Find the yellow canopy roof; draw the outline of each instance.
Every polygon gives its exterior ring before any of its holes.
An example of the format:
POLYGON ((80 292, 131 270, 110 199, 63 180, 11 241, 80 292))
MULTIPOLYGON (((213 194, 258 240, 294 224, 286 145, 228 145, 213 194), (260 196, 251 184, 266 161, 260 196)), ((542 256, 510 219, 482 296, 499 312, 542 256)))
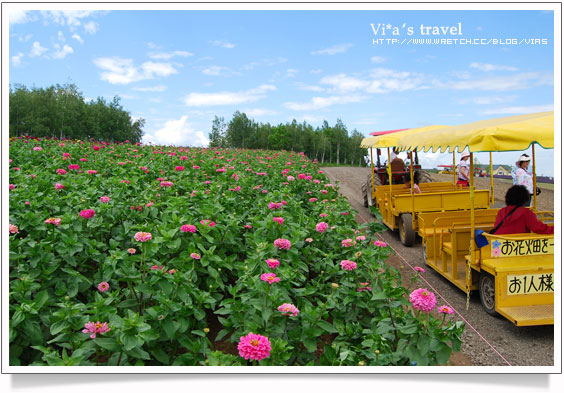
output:
POLYGON ((532 143, 536 143, 545 148, 554 148, 554 111, 484 120, 452 127, 447 127, 426 132, 409 135, 403 134, 397 142, 398 149, 402 151, 417 149, 426 151, 431 149, 435 151, 439 150, 444 153, 447 149, 452 152, 457 148, 460 153, 467 148, 471 152, 508 151, 517 151, 526 150, 532 143))
POLYGON ((403 137, 407 138, 411 135, 428 132, 433 130, 440 129, 447 127, 442 125, 431 125, 424 127, 409 129, 387 134, 377 136, 373 136, 369 137, 363 139, 360 145, 361 148, 382 148, 393 147, 397 146, 399 139, 403 137))

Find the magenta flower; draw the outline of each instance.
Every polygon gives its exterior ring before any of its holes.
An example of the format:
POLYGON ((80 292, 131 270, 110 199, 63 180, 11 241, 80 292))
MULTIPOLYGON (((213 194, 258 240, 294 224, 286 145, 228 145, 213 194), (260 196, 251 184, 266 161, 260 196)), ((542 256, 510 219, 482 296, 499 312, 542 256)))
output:
POLYGON ((386 247, 387 245, 387 243, 379 240, 376 240, 374 243, 375 246, 382 247, 386 247))
POLYGON ((108 326, 108 322, 100 323, 98 320, 96 323, 92 322, 87 322, 85 325, 85 329, 82 330, 83 333, 91 333, 90 338, 94 339, 96 336, 96 334, 100 334, 105 333, 111 330, 108 326))
POLYGON ((129 254, 134 254, 136 253, 136 249, 134 248, 128 248, 127 251, 129 254))
POLYGON ((358 241, 362 241, 366 240, 366 237, 361 235, 362 236, 357 236, 356 239, 358 241))
POLYGON ((436 310, 440 313, 447 314, 453 314, 454 312, 454 310, 452 308, 445 305, 438 307, 438 310, 436 310))
POLYGON ((88 169, 87 174, 97 174, 97 171, 95 170, 89 170, 88 169))
POLYGON ((176 166, 175 169, 175 171, 184 171, 185 167, 184 169, 184 166, 176 166))
POLYGON ((106 196, 102 196, 101 198, 100 196, 100 201, 103 203, 108 203, 110 201, 110 197, 106 196))
POLYGON ((160 184, 161 187, 172 187, 173 183, 169 181, 162 181, 160 184))
POLYGON ((272 210, 279 209, 283 206, 282 205, 281 203, 270 202, 268 205, 269 209, 272 210))
POLYGON ((311 198, 307 201, 311 202, 315 202, 319 199, 315 198, 311 198))
POLYGON ((32 149, 35 151, 42 151, 43 150, 42 147, 37 146, 32 149))
POLYGON ((283 304, 276 308, 286 316, 297 316, 300 312, 298 308, 292 304, 286 303, 283 304))
POLYGON ((47 224, 53 224, 57 226, 57 228, 60 224, 61 223, 61 219, 59 218, 49 218, 44 221, 47 224))
POLYGON ((245 359, 248 360, 248 359, 260 361, 270 356, 271 346, 270 342, 268 338, 264 336, 250 332, 247 336, 242 336, 238 345, 239 355, 245 359))
POLYGON ((325 222, 321 222, 316 225, 316 231, 320 233, 322 233, 328 229, 329 227, 329 225, 325 222))
POLYGON ((361 282, 359 288, 357 288, 357 292, 370 291, 373 289, 369 286, 369 282, 361 282))
POLYGON ((425 271, 425 269, 421 267, 417 266, 416 267, 415 265, 414 270, 420 273, 424 273, 425 271))
POLYGON ((414 308, 423 311, 428 312, 434 309, 436 305, 436 299, 434 294, 426 289, 420 288, 415 290, 410 294, 409 299, 412 304, 414 308))
POLYGON ((342 242, 342 246, 345 247, 349 247, 353 246, 356 242, 351 239, 344 239, 342 242))
POLYGON ((273 221, 279 223, 281 225, 283 224, 284 220, 284 218, 282 217, 273 217, 273 221))
POLYGON ((280 280, 280 278, 276 277, 276 274, 272 273, 263 273, 260 277, 261 280, 268 282, 269 286, 270 285, 273 283, 281 281, 280 280))
POLYGON ((100 282, 97 287, 100 292, 104 292, 108 290, 109 290, 109 284, 107 282, 103 281, 104 282, 100 282))
POLYGON ((291 242, 289 240, 280 238, 274 241, 274 246, 280 249, 284 249, 289 250, 291 246, 291 242))
POLYGON ((68 172, 65 170, 60 168, 56 170, 56 173, 62 175, 64 175, 68 172))
POLYGON ((266 262, 270 268, 274 269, 281 264, 280 263, 278 260, 274 259, 270 258, 272 259, 267 259, 266 262))
POLYGON ((93 217, 94 217, 95 213, 96 212, 92 209, 88 209, 86 210, 82 210, 79 215, 83 218, 85 219, 89 219, 93 217))
POLYGON ((287 180, 290 181, 294 181, 295 179, 295 177, 290 175, 291 176, 287 176, 287 180))
POLYGON ((192 253, 191 252, 190 257, 197 260, 200 260, 201 257, 200 256, 198 253, 192 253))
POLYGON ((213 227, 217 224, 213 221, 209 220, 205 219, 207 220, 202 220, 199 222, 203 225, 206 225, 210 227, 213 227))
POLYGON ((70 164, 68 167, 69 170, 79 170, 80 168, 81 167, 77 164, 70 164))
POLYGON ((56 190, 60 190, 65 188, 65 186, 64 185, 60 183, 56 183, 54 187, 56 190))
POLYGON ((19 233, 19 230, 17 226, 12 224, 9 224, 9 233, 12 234, 19 233))
POLYGON ((342 260, 340 264, 342 268, 346 270, 351 271, 357 268, 357 264, 355 262, 348 260, 342 260))
POLYGON ((181 231, 184 232, 188 232, 195 233, 196 231, 196 227, 193 225, 186 224, 181 226, 181 231))
POLYGON ((134 235, 134 239, 137 241, 141 242, 145 242, 152 239, 152 234, 147 232, 138 232, 134 235))

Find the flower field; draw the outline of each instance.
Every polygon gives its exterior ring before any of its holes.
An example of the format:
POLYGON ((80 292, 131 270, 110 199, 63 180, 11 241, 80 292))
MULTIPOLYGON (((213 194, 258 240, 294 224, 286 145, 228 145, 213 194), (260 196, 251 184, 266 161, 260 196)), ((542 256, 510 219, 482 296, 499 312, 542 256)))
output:
POLYGON ((375 223, 362 228, 357 226, 350 206, 314 163, 302 154, 283 151, 208 149, 134 145, 22 137, 10 139, 9 221, 10 225, 10 365, 99 366, 312 365, 337 366, 446 365, 453 351, 459 351, 463 325, 444 319, 451 309, 437 304, 434 294, 423 288, 411 291, 401 285, 400 273, 384 264, 391 249, 375 235, 382 227, 375 223))

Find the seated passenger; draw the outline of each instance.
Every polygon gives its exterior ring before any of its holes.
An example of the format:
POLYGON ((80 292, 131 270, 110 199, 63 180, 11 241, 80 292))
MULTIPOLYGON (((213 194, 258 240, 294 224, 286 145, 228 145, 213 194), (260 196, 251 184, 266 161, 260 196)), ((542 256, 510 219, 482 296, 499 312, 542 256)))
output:
POLYGON ((529 203, 530 195, 526 187, 521 185, 515 185, 509 188, 505 196, 505 202, 507 206, 499 211, 496 218, 495 227, 497 227, 501 222, 501 226, 495 232, 496 235, 523 233, 554 234, 554 226, 549 226, 538 220, 536 214, 524 206, 529 203))
MULTIPOLYGON (((418 185, 420 178, 420 174, 418 170, 414 171, 414 194, 419 194, 422 192, 421 191, 418 185)), ((411 186, 411 178, 410 173, 409 173, 404 176, 404 183, 409 189, 411 186)))

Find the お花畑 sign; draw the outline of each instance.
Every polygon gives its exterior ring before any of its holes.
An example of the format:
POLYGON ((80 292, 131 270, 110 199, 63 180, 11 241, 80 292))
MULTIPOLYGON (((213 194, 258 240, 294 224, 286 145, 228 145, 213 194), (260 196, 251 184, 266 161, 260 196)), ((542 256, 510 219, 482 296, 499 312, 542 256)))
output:
POLYGON ((535 238, 533 239, 519 239, 511 240, 507 239, 501 240, 495 240, 492 244, 492 251, 491 253, 493 257, 510 257, 521 256, 544 255, 550 255, 554 254, 554 238, 535 238))

